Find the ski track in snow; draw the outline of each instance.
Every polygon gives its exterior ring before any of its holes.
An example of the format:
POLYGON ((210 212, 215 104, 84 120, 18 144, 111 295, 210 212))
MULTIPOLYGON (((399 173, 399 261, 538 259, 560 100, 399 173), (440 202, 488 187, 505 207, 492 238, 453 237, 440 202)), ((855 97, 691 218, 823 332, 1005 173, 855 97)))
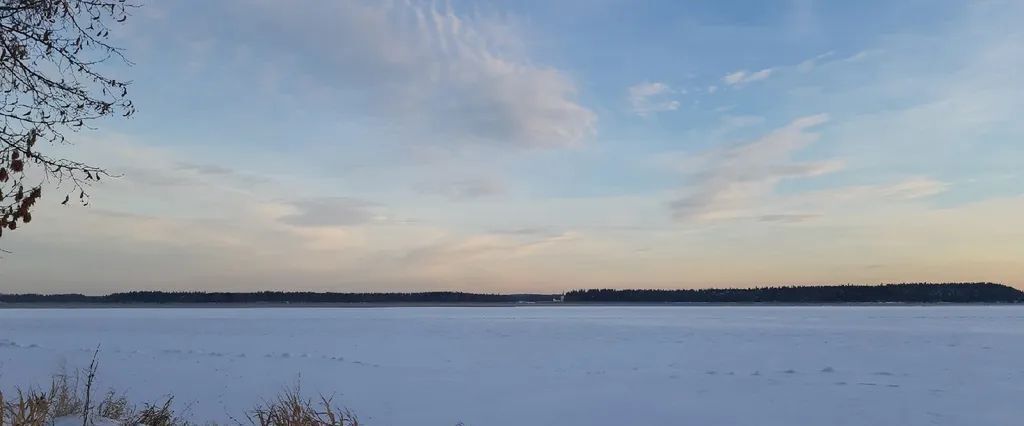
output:
POLYGON ((800 424, 1017 425, 1024 416, 1019 397, 1024 394, 1024 306, 947 306, 915 307, 870 306, 864 307, 539 307, 315 309, 311 308, 131 309, 0 309, 0 389, 45 384, 54 372, 86 366, 94 351, 100 347, 99 387, 124 390, 138 400, 155 400, 173 394, 197 421, 227 421, 288 386, 299 384, 309 395, 332 394, 371 425, 519 425, 525 420, 538 425, 714 425, 718 424, 785 425, 800 424))

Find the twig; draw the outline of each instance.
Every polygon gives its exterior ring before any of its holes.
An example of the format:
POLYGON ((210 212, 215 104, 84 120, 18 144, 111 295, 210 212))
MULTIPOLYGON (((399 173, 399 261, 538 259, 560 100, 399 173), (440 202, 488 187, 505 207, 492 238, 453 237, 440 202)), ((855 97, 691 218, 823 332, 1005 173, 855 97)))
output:
POLYGON ((88 426, 89 422, 89 416, 91 397, 91 391, 98 365, 98 353, 100 349, 98 344, 89 366, 85 391, 85 400, 83 410, 83 426, 88 426))

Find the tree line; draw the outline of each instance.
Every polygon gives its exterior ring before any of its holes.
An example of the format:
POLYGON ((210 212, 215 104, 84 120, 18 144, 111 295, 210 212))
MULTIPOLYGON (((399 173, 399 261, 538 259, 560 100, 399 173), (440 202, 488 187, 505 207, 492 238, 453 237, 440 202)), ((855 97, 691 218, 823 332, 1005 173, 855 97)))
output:
POLYGON ((901 283, 903 284, 861 285, 787 286, 738 289, 692 289, 670 290, 644 289, 621 290, 605 289, 574 290, 565 294, 564 302, 625 302, 648 303, 1015 303, 1024 302, 1024 292, 1008 286, 994 283, 901 283))
POLYGON ((536 294, 486 294, 442 291, 438 292, 341 293, 333 292, 294 292, 272 291, 250 292, 182 292, 147 291, 131 291, 99 296, 90 296, 79 294, 0 294, 0 303, 185 303, 191 304, 214 303, 397 303, 506 303, 551 301, 556 296, 536 294))
POLYGON ((639 289, 625 290, 603 289, 573 290, 563 295, 541 294, 489 294, 445 291, 429 292, 346 293, 330 292, 295 292, 273 291, 247 292, 197 292, 131 291, 98 296, 75 294, 0 294, 0 303, 145 304, 193 304, 216 303, 226 304, 405 303, 534 303, 558 300, 574 303, 848 303, 1015 303, 1024 302, 1024 292, 1008 286, 992 283, 953 283, 947 284, 916 283, 910 284, 802 286, 765 287, 742 289, 697 289, 675 290, 639 289))

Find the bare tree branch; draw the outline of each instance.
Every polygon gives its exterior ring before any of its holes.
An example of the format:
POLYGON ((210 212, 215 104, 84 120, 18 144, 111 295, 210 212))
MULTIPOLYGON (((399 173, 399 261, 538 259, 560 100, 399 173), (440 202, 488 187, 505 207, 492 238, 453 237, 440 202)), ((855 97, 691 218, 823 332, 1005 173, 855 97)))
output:
POLYGON ((64 193, 62 205, 74 199, 84 205, 88 203, 87 189, 92 182, 112 175, 103 168, 47 154, 47 147, 67 143, 66 134, 90 128, 88 122, 114 115, 129 117, 136 111, 127 94, 130 82, 108 77, 97 70, 97 66, 113 58, 129 64, 121 49, 108 43, 111 27, 127 20, 136 5, 126 0, 0 0, 0 235, 32 221, 31 209, 42 196, 43 186, 50 182, 64 193))

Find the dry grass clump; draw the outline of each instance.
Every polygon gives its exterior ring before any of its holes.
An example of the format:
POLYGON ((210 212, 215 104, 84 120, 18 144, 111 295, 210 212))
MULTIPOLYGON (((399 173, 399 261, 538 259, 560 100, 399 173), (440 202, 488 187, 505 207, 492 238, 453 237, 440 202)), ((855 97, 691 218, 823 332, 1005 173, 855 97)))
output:
POLYGON ((6 395, 0 390, 0 426, 50 426, 60 419, 62 424, 78 420, 85 426, 106 422, 128 425, 165 426, 189 425, 188 422, 174 415, 172 408, 173 398, 169 397, 162 403, 154 404, 145 404, 140 408, 130 403, 126 396, 108 390, 98 404, 93 399, 92 390, 98 366, 95 355, 88 369, 70 374, 63 372, 53 376, 49 388, 44 390, 31 388, 27 390, 19 389, 12 395, 6 395))
POLYGON ((282 392, 275 400, 259 405, 248 414, 248 420, 255 425, 264 426, 358 426, 362 425, 350 410, 338 407, 333 404, 332 398, 321 395, 318 401, 314 403, 311 399, 303 398, 299 387, 295 386, 282 392))
MULTIPOLYGON (((55 375, 48 390, 17 391, 14 395, 5 395, 0 391, 0 426, 51 426, 59 419, 64 422, 81 421, 83 425, 111 424, 157 426, 186 426, 192 423, 176 415, 172 407, 173 398, 168 398, 161 404, 145 404, 140 408, 132 405, 124 395, 109 390, 100 402, 86 414, 86 398, 77 376, 55 375)), ((331 398, 322 396, 316 401, 302 397, 298 386, 283 391, 275 400, 261 404, 246 414, 246 421, 255 426, 358 426, 362 424, 351 411, 334 405, 331 398)))
MULTIPOLYGON (((131 404, 124 395, 109 390, 99 403, 88 409, 86 389, 91 386, 81 386, 80 375, 57 374, 53 379, 48 390, 17 391, 14 395, 6 395, 0 392, 0 426, 51 426, 59 419, 62 424, 102 425, 109 424, 159 426, 187 426, 193 424, 174 413, 172 405, 173 398, 169 397, 162 403, 144 404, 141 408, 131 404)), ((246 414, 246 421, 253 426, 358 426, 363 425, 350 410, 336 406, 330 397, 322 396, 316 401, 303 397, 297 385, 284 391, 273 400, 259 405, 246 414)))
MULTIPOLYGON (((108 390, 97 404, 92 395, 97 363, 95 355, 88 369, 78 371, 73 374, 61 373, 54 375, 48 389, 19 389, 13 394, 0 393, 0 426, 103 425, 185 426, 193 424, 174 411, 172 396, 162 402, 138 406, 131 403, 125 395, 108 390)), ((361 426, 360 422, 351 411, 334 405, 331 397, 322 396, 316 401, 303 397, 298 385, 285 390, 274 399, 259 405, 245 414, 245 420, 253 426, 361 426)), ((244 423, 234 420, 239 425, 244 423)))
POLYGON ((101 401, 86 414, 86 400, 83 388, 78 385, 81 381, 75 376, 60 374, 53 377, 49 389, 43 390, 31 389, 27 391, 19 390, 13 395, 6 395, 0 392, 0 426, 37 426, 52 425, 56 419, 78 418, 88 425, 96 423, 101 419, 127 425, 168 426, 188 425, 187 422, 175 416, 171 406, 173 398, 167 398, 162 404, 145 404, 141 409, 130 404, 127 398, 112 391, 107 392, 101 401))

